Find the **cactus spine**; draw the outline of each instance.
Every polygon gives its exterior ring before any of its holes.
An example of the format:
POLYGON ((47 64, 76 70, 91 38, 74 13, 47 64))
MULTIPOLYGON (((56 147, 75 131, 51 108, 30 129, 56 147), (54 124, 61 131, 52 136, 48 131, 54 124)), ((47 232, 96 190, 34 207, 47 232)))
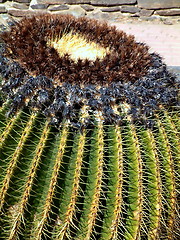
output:
MULTIPOLYGON (((1 135, 4 143, 1 147, 1 231, 2 239, 17 239, 21 236, 25 239, 42 239, 48 236, 49 239, 95 239, 175 239, 178 234, 176 223, 178 218, 178 193, 179 185, 178 172, 179 156, 178 119, 167 112, 161 115, 156 115, 156 130, 147 129, 128 122, 125 126, 106 126, 96 117, 97 125, 91 129, 84 129, 80 132, 73 132, 72 128, 66 122, 59 131, 53 132, 53 128, 49 126, 48 121, 34 113, 21 113, 7 121, 7 125, 3 124, 1 135), (9 145, 7 146, 5 138, 8 138, 9 145), (17 135, 17 123, 20 128, 17 135), (39 122, 41 127, 36 131, 39 122)), ((4 121, 4 113, 1 111, 1 120, 4 121)))

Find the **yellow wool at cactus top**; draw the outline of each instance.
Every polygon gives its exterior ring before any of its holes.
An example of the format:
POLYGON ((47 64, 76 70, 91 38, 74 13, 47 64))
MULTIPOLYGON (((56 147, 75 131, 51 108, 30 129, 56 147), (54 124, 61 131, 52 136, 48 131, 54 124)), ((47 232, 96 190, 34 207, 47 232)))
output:
POLYGON ((56 38, 53 40, 49 40, 47 44, 52 47, 54 47, 57 51, 60 57, 62 57, 66 54, 70 55, 70 56, 75 62, 79 59, 85 60, 86 59, 93 61, 97 59, 97 58, 102 59, 104 58, 106 54, 110 52, 109 48, 105 48, 101 47, 98 43, 88 41, 85 37, 79 34, 71 32, 70 32, 66 34, 63 34, 61 38, 56 38))

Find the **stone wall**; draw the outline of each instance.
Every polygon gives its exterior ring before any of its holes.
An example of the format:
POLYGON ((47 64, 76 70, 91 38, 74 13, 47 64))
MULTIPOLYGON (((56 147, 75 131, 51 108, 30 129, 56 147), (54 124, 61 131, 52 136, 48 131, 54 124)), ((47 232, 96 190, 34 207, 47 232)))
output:
POLYGON ((81 16, 85 16, 98 19, 105 20, 109 19, 114 20, 125 17, 136 19, 140 19, 149 20, 153 19, 173 17, 180 22, 180 0, 24 0, 8 1, 0 0, 0 14, 1 18, 18 18, 34 14, 44 13, 48 12, 54 14, 56 13, 61 14, 71 14, 78 17, 81 16))

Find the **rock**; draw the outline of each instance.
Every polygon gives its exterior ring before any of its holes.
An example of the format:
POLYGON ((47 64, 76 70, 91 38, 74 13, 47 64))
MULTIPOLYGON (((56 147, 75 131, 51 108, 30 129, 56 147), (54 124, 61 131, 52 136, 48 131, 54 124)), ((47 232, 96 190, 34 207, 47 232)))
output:
POLYGON ((7 23, 9 27, 15 26, 14 25, 18 22, 13 20, 12 21, 8 21, 7 23))
POLYGON ((0 13, 7 13, 7 10, 5 6, 0 6, 0 13))
POLYGON ((51 5, 56 4, 58 5, 63 4, 81 4, 79 3, 89 4, 90 2, 90 0, 37 0, 37 3, 49 4, 53 4, 51 5))
MULTIPOLYGON (((41 4, 37 1, 39 0, 31 0, 30 3, 30 7, 33 5, 41 4)), ((42 4, 43 4, 43 3, 42 2, 42 4)))
POLYGON ((89 0, 66 0, 65 3, 68 4, 82 4, 80 3, 88 4, 92 2, 89 0))
POLYGON ((67 10, 69 14, 70 14, 76 17, 82 17, 86 15, 86 12, 81 6, 77 5, 73 5, 75 6, 70 6, 72 7, 68 10, 67 10))
POLYGON ((141 9, 141 10, 138 14, 138 16, 142 16, 149 17, 153 14, 154 10, 141 9))
POLYGON ((131 6, 122 6, 121 8, 121 12, 124 13, 136 13, 140 11, 141 10, 137 7, 131 6))
MULTIPOLYGON (((5 24, 0 24, 0 33, 1 33, 7 30, 7 26, 3 25, 5 24)), ((1 39, 0 37, 0 44, 2 40, 1 39)))
POLYGON ((8 20, 9 21, 11 19, 13 19, 7 14, 3 14, 1 15, 0 16, 0 24, 6 24, 8 20))
POLYGON ((141 16, 140 19, 144 21, 154 21, 158 19, 156 16, 151 16, 149 17, 145 16, 141 16))
POLYGON ((16 0, 16 2, 23 3, 30 3, 32 1, 30 0, 16 0))
POLYGON ((167 66, 168 70, 169 71, 173 73, 174 74, 176 74, 176 76, 180 81, 180 66, 167 66))
POLYGON ((37 11, 39 10, 34 11, 36 10, 29 10, 29 9, 27 10, 13 9, 14 8, 8 10, 8 14, 9 14, 15 17, 21 17, 34 15, 46 13, 48 12, 45 10, 44 11, 42 10, 37 11))
POLYGON ((47 9, 48 5, 49 4, 35 4, 30 6, 32 7, 30 8, 35 9, 47 9))
POLYGON ((134 4, 138 1, 134 0, 91 0, 91 4, 93 5, 108 6, 122 5, 125 4, 134 4))
POLYGON ((110 18, 109 13, 105 12, 100 11, 102 10, 97 9, 92 12, 87 13, 87 17, 92 19, 103 20, 108 20, 110 18))
POLYGON ((72 15, 76 17, 82 17, 86 15, 86 11, 78 5, 73 5, 75 6, 72 6, 68 9, 70 10, 55 11, 52 12, 52 14, 68 14, 72 15))
POLYGON ((173 16, 180 15, 180 9, 169 9, 165 10, 158 10, 154 13, 161 16, 173 16))
POLYGON ((162 20, 165 25, 173 25, 173 22, 169 19, 164 19, 162 20))
POLYGON ((86 4, 81 5, 81 7, 86 11, 93 11, 94 9, 94 7, 90 5, 86 4))
POLYGON ((120 7, 116 6, 118 7, 109 7, 101 9, 102 12, 115 12, 120 11, 120 7))
POLYGON ((1 16, 0 14, 0 25, 2 30, 4 28, 5 30, 5 27, 2 27, 7 25, 7 21, 9 18, 10 17, 6 14, 2 14, 1 16))
POLYGON ((26 4, 22 3, 13 2, 12 5, 13 8, 22 9, 28 9, 29 8, 26 4))
POLYGON ((69 9, 69 6, 67 5, 61 4, 63 5, 52 5, 48 7, 49 12, 50 11, 54 11, 67 10, 69 9))
POLYGON ((176 8, 180 7, 180 1, 178 0, 162 0, 164 1, 160 0, 138 0, 138 7, 150 9, 156 9, 171 8, 176 8))
POLYGON ((1 14, 0 17, 0 32, 2 32, 10 29, 9 28, 12 24, 13 26, 15 22, 11 16, 7 14, 1 14))

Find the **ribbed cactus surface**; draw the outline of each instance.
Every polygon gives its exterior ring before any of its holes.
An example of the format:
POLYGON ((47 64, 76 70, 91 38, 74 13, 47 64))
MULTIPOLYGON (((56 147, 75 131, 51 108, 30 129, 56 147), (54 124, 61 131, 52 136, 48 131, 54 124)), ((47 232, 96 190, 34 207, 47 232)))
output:
MULTIPOLYGON (((99 239, 103 240, 118 239, 145 239, 149 240, 162 239, 178 239, 179 233, 178 222, 180 221, 178 209, 179 173, 180 156, 179 133, 180 126, 178 113, 174 112, 169 113, 165 111, 156 115, 155 126, 153 130, 127 122, 123 126, 113 125, 104 125, 97 114, 94 127, 85 128, 80 131, 72 128, 65 121, 59 130, 50 126, 46 118, 34 112, 30 112, 26 109, 19 112, 13 117, 9 119, 5 118, 6 108, 5 104, 1 109, 0 122, 0 159, 0 235, 3 240, 26 239, 36 240, 45 239, 74 239, 78 240, 99 239)), ((82 115, 79 121, 83 121, 86 111, 82 108, 82 115)))

